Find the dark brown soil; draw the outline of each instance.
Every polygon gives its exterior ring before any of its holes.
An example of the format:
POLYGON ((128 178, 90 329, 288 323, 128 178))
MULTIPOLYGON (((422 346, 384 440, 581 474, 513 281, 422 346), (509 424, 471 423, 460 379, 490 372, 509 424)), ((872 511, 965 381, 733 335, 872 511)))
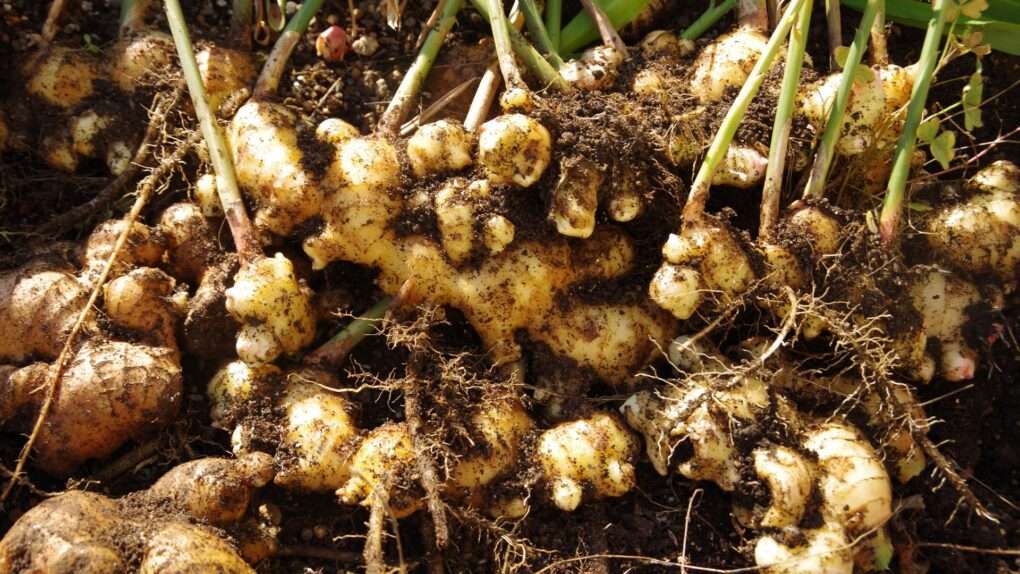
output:
MULTIPOLYGON (((637 489, 618 499, 588 502, 571 515, 540 503, 520 525, 492 522, 461 508, 450 512, 452 543, 440 557, 448 572, 536 572, 676 572, 680 560, 702 568, 733 569, 753 565, 749 547, 751 533, 741 531, 731 516, 731 496, 712 485, 657 475, 648 463, 639 464, 637 489)), ((979 497, 1002 522, 995 524, 957 508, 957 494, 929 472, 896 491, 898 499, 918 495, 924 506, 896 516, 892 534, 899 553, 894 572, 1003 572, 1020 570, 1019 559, 937 546, 941 544, 980 548, 1020 548, 1020 341, 1020 304, 1015 300, 989 322, 1003 325, 1002 336, 983 346, 983 369, 969 386, 938 380, 918 391, 929 415, 942 422, 932 429, 932 439, 960 465, 979 497)), ((692 173, 663 161, 663 137, 675 117, 693 106, 681 92, 652 103, 613 90, 589 96, 550 96, 536 113, 552 133, 556 146, 616 169, 628 165, 647 175, 647 213, 625 227, 636 240, 637 271, 621 282, 583 285, 575 289, 591 300, 619 300, 641 294, 658 265, 663 239, 679 227, 679 209, 692 173)), ((351 52, 342 63, 327 64, 315 56, 314 37, 326 24, 352 25, 345 0, 329 0, 297 50, 279 91, 280 100, 302 116, 306 129, 329 117, 341 117, 367 132, 371 131, 413 57, 415 44, 433 3, 408 1, 397 32, 386 26, 375 0, 356 0, 358 34, 375 37, 380 48, 368 57, 351 52)), ((146 487, 169 468, 184 460, 229 453, 229 435, 211 426, 203 389, 218 363, 191 358, 184 366, 188 387, 179 422, 156 437, 139 460, 103 483, 88 480, 109 470, 110 461, 99 461, 65 483, 32 471, 28 477, 35 488, 17 488, 0 517, 0 534, 44 495, 74 486, 119 496, 146 487)), ((258 565, 262 573, 359 571, 368 511, 339 505, 332 496, 301 495, 267 487, 259 501, 277 506, 283 518, 280 542, 287 551, 258 565)), ((41 242, 33 231, 53 216, 89 199, 110 181, 101 166, 87 166, 72 176, 55 173, 30 156, 0 156, 0 268, 24 258, 28 245, 41 242)), ((419 110, 465 79, 481 75, 492 56, 485 22, 470 8, 462 14, 425 89, 419 110)), ((993 53, 984 62, 985 94, 1003 94, 985 109, 985 126, 958 141, 972 157, 998 135, 1020 126, 1020 58, 993 53)), ((47 2, 0 0, 0 78, 13 79, 29 33, 40 28, 47 2)), ((523 237, 547 234, 546 203, 560 170, 553 164, 529 197, 497 189, 491 210, 512 215, 523 237)), ((337 289, 351 312, 361 312, 381 296, 374 286, 374 271, 347 264, 335 264, 308 279, 315 290, 337 289)), ((117 11, 105 0, 94 0, 89 10, 70 2, 61 42, 79 45, 86 32, 97 46, 114 41, 117 11)), ((403 372, 408 351, 389 346, 383 337, 370 337, 354 351, 351 364, 380 377, 403 372)), ((735 228, 756 234, 760 191, 714 188, 708 211, 732 213, 735 228)), ((184 4, 196 37, 219 40, 228 26, 228 2, 193 0, 184 4)), ((737 139, 767 143, 774 115, 774 95, 782 70, 775 69, 737 139)), ((353 395, 365 428, 405 416, 399 393, 364 391, 353 395)), ((429 557, 422 535, 425 511, 400 522, 401 551, 410 571, 427 571, 429 557)), ((477 351, 479 341, 458 312, 446 310, 447 322, 432 329, 446 351, 477 351)), ((954 104, 974 64, 965 57, 945 69, 931 96, 934 108, 954 104)), ((429 399, 430 412, 463 413, 485 393, 436 389, 429 399)), ((903 64, 916 60, 922 32, 893 25, 889 40, 891 58, 903 64)), ((734 318, 720 344, 759 334, 760 312, 748 309, 734 318)), ((960 179, 992 160, 1020 155, 1016 143, 1003 143, 963 169, 944 174, 944 179, 960 179)), ((620 404, 615 389, 586 384, 574 408, 620 404)), ((184 196, 195 167, 190 159, 149 212, 184 196)), ((676 1, 657 27, 683 28, 702 8, 676 1)), ((432 234, 434 217, 426 211, 404 214, 401 232, 432 234)), ((74 240, 89 232, 93 223, 123 211, 123 200, 96 214, 58 239, 74 240)), ((825 71, 825 29, 814 25, 810 50, 818 71, 825 71)), ((1 434, 0 463, 12 466, 24 437, 1 434)), ((727 108, 724 104, 710 109, 702 129, 709 138, 727 108)), ((463 118, 471 90, 444 110, 446 115, 463 118)), ((653 65, 636 58, 622 73, 616 87, 625 86, 642 65, 653 65)), ((262 403, 236 416, 264 419, 271 409, 262 403)), ((844 12, 844 37, 851 38, 858 15, 844 12)), ((550 369, 562 367, 543 360, 542 349, 530 349, 531 361, 550 369)), ((389 537, 385 548, 390 565, 398 562, 398 545, 389 537)), ((0 82, 0 102, 18 90, 14 81, 0 82)), ((813 22, 824 22, 823 3, 817 2, 813 22)), ((360 380, 347 372, 340 384, 355 387, 360 380)), ((677 74, 684 72, 682 62, 667 64, 677 74)), ((121 454, 138 454, 138 445, 129 445, 121 454)), ((481 379, 488 375, 482 366, 471 365, 481 379)), ((578 10, 578 2, 566 1, 568 13, 578 10)), ((810 136, 801 124, 796 134, 805 140, 810 136)), ((150 103, 141 99, 135 112, 150 103)))

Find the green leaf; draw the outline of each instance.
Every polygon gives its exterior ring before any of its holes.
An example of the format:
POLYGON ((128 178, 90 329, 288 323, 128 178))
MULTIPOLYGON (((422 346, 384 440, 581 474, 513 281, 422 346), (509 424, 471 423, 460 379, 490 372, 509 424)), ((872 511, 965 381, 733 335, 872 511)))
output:
POLYGON ((977 69, 971 76, 968 83, 962 90, 962 101, 964 112, 964 123, 965 129, 969 132, 975 128, 983 126, 981 107, 983 99, 983 78, 981 74, 981 63, 978 59, 977 69))
MULTIPOLYGON (((582 10, 568 23, 562 29, 560 39, 560 52, 564 57, 579 51, 599 39, 599 33, 593 21, 586 11, 582 10)), ((614 27, 618 30, 638 17, 652 0, 594 0, 606 13, 614 27)))
POLYGON ((930 116, 920 124, 917 131, 917 136, 918 140, 926 144, 930 144, 937 134, 940 127, 940 122, 935 116, 930 116))
POLYGON ((955 152, 955 133, 951 131, 943 131, 933 140, 929 146, 933 156, 939 163, 943 169, 948 169, 955 152))
POLYGON ((856 68, 854 74, 854 82, 860 84, 866 84, 875 81, 875 72, 868 66, 860 63, 856 68))
POLYGON ((908 203, 908 208, 914 211, 921 212, 925 212, 930 211, 934 209, 929 203, 917 201, 913 201, 908 203))
POLYGON ((840 68, 844 68, 845 66, 849 51, 849 47, 845 46, 840 46, 835 49, 833 56, 836 62, 840 68))
MULTIPOLYGON (((979 31, 983 34, 983 41, 990 45, 992 49, 1014 55, 1020 55, 1020 0, 988 0, 988 9, 983 12, 981 19, 960 18, 955 27, 955 32, 962 35, 968 32, 979 31)), ((933 12, 930 3, 917 0, 889 0, 886 5, 886 16, 888 20, 921 29, 926 28, 933 12)), ((867 0, 841 0, 841 4, 858 11, 862 11, 867 0)))
POLYGON ((87 33, 83 35, 83 39, 84 49, 89 52, 95 55, 99 55, 102 51, 100 47, 96 43, 96 38, 91 34, 87 33))

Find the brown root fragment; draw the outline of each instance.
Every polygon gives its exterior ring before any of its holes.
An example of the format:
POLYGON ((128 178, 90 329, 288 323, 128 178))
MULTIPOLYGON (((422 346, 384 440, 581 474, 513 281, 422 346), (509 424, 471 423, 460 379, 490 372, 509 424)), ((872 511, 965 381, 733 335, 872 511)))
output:
POLYGON ((386 489, 375 489, 373 493, 370 508, 370 515, 366 540, 363 556, 366 574, 384 574, 388 571, 383 552, 384 524, 387 510, 386 489))
POLYGON ((424 425, 422 421, 421 395, 419 386, 421 369, 424 358, 421 352, 414 352, 408 363, 409 376, 403 387, 404 396, 405 416, 414 449, 416 462, 421 483, 426 492, 428 508, 434 524, 435 540, 436 546, 441 549, 446 547, 449 537, 445 505, 440 497, 440 486, 434 461, 429 454, 430 450, 424 435, 424 425))

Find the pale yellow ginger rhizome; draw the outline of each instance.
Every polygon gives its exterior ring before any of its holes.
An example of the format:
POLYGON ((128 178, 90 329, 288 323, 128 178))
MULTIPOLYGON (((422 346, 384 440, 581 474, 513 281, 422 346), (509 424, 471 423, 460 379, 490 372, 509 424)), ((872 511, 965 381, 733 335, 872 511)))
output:
MULTIPOLYGON (((578 282, 619 277, 629 272, 635 255, 629 237, 611 225, 594 229, 587 240, 575 245, 556 237, 525 241, 516 239, 513 222, 503 214, 491 214, 481 226, 473 226, 476 213, 495 185, 511 185, 516 193, 533 193, 527 189, 539 180, 552 158, 551 135, 537 120, 522 114, 501 115, 482 125, 474 155, 486 179, 452 178, 430 198, 437 214, 440 242, 420 235, 398 236, 392 224, 407 205, 401 193, 401 158, 392 142, 372 137, 352 137, 346 127, 336 139, 327 137, 337 126, 320 129, 319 139, 334 146, 335 156, 320 180, 301 169, 293 115, 263 101, 244 105, 231 125, 232 146, 241 189, 255 200, 255 224, 283 236, 317 212, 325 222, 320 232, 304 240, 304 249, 318 270, 335 261, 347 261, 378 268, 380 288, 393 295, 411 279, 417 297, 432 304, 453 306, 465 314, 498 365, 515 361, 522 356, 514 335, 519 331, 590 368, 610 383, 620 382, 644 366, 656 351, 655 342, 670 338, 675 322, 648 302, 587 304, 572 302, 565 292, 578 282)), ((472 157, 460 145, 467 139, 458 123, 446 122, 424 126, 410 140, 408 152, 424 172, 449 173, 472 157), (455 150, 432 153, 437 141, 453 140, 455 150)), ((264 328, 251 326, 247 346, 257 348, 266 338, 264 328)))
POLYGON ((638 439, 615 415, 599 412, 588 418, 560 424, 544 432, 538 439, 537 456, 552 502, 561 510, 572 511, 578 507, 583 499, 586 486, 596 498, 622 496, 635 485, 636 480, 633 460, 638 447, 638 439))
MULTIPOLYGON (((51 167, 68 172, 75 171, 83 158, 101 158, 112 173, 118 176, 130 166, 140 134, 115 126, 117 118, 111 111, 97 112, 89 102, 101 82, 110 82, 119 93, 114 99, 131 97, 142 86, 166 80, 177 59, 171 36, 162 32, 149 30, 142 33, 125 36, 100 56, 62 46, 47 47, 29 56, 20 68, 27 94, 61 110, 61 116, 49 115, 50 122, 34 126, 14 139, 17 146, 25 151, 37 151, 51 167)), ((213 46, 202 49, 196 56, 210 105, 215 111, 228 96, 249 85, 255 71, 249 54, 213 46)), ((0 149, 4 148, 5 137, 0 137, 0 149)))
POLYGON ((644 436, 646 452, 656 469, 663 475, 668 474, 674 448, 684 441, 690 444, 690 456, 674 467, 687 478, 712 481, 725 490, 734 490, 748 473, 755 475, 768 489, 770 495, 767 508, 746 508, 736 504, 733 514, 744 525, 754 529, 798 528, 817 490, 823 526, 802 529, 800 543, 784 542, 766 532, 756 542, 755 556, 757 565, 770 574, 796 574, 813 572, 852 573, 856 559, 869 569, 887 558, 887 542, 881 529, 892 514, 892 486, 881 456, 855 427, 839 420, 817 421, 772 392, 761 379, 748 372, 740 372, 724 358, 682 343, 673 354, 682 368, 698 368, 698 372, 675 384, 653 391, 640 391, 627 400, 622 409, 629 425, 644 436), (735 438, 736 428, 757 423, 774 407, 774 413, 800 440, 799 444, 778 445, 765 441, 745 456, 735 438), (870 542, 852 548, 850 542, 857 536, 867 536, 870 542), (710 374, 725 368, 729 378, 710 374))
POLYGON ((679 319, 689 319, 707 298, 724 303, 745 293, 756 278, 750 259, 744 246, 740 244, 728 226, 709 217, 687 226, 678 234, 671 234, 663 248, 664 263, 656 273, 649 287, 650 296, 658 304, 679 319))
POLYGON ((1020 169, 1012 162, 1000 160, 979 171, 968 183, 967 188, 972 195, 964 201, 938 209, 924 219, 926 243, 942 260, 960 270, 979 276, 993 276, 1003 283, 1007 290, 1014 290, 1020 268, 1020 169))
POLYGON ((294 273, 293 264, 282 254, 278 253, 273 257, 263 257, 243 267, 236 275, 233 286, 226 290, 226 310, 241 323, 236 346, 238 355, 242 360, 252 363, 270 362, 283 354, 295 353, 311 343, 315 335, 315 318, 311 303, 311 290, 299 283, 294 273))

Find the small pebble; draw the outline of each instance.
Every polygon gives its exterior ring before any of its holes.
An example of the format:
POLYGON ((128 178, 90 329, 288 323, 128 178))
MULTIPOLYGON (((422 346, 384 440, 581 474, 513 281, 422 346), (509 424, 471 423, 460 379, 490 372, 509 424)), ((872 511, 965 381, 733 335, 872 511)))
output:
POLYGON ((368 35, 370 36, 362 36, 355 40, 352 45, 352 49, 361 56, 367 57, 372 55, 379 49, 379 42, 374 36, 368 35))
POLYGON ((314 528, 314 534, 316 538, 321 539, 325 539, 329 534, 329 530, 325 526, 321 525, 316 525, 314 528))
POLYGON ((286 2, 285 9, 287 16, 291 16, 296 13, 299 8, 299 4, 291 0, 286 2))

